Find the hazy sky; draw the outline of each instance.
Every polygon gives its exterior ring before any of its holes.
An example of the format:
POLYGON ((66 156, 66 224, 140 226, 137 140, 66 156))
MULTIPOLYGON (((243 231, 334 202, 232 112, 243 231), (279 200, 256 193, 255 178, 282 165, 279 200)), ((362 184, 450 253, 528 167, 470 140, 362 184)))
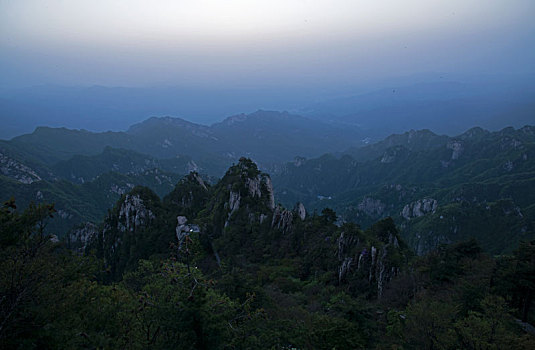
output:
POLYGON ((535 0, 523 0, 251 0, 0 0, 0 88, 40 84, 138 86, 164 85, 201 86, 225 86, 330 85, 351 84, 356 81, 432 71, 488 73, 529 72, 535 71, 535 0))

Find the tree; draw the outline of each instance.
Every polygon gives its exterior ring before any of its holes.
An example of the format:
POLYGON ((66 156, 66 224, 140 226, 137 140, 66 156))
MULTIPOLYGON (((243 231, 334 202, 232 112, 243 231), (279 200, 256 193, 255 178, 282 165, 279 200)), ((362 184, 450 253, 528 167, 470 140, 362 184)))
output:
POLYGON ((336 212, 330 208, 324 208, 321 213, 322 213, 322 217, 326 224, 327 223, 332 223, 336 222, 337 218, 336 212))
POLYGON ((521 242, 519 248, 515 253, 516 259, 515 279, 517 282, 516 288, 520 299, 522 320, 523 322, 527 322, 535 291, 535 241, 528 242, 521 242))
POLYGON ((417 302, 413 302, 406 310, 406 320, 404 330, 405 338, 408 344, 418 349, 434 350, 435 349, 448 349, 451 344, 455 342, 455 334, 453 330, 453 323, 458 311, 458 307, 450 302, 444 302, 432 300, 425 298, 417 302))
POLYGON ((473 311, 469 311, 468 316, 455 323, 455 330, 459 337, 460 346, 464 349, 501 349, 510 348, 511 344, 515 344, 516 337, 510 328, 510 317, 508 308, 504 299, 498 296, 492 295, 488 295, 481 303, 482 312, 473 311))
POLYGON ((6 202, 0 212, 0 240, 1 244, 0 257, 0 341, 7 346, 19 334, 25 334, 34 322, 31 311, 33 306, 40 302, 41 293, 46 285, 57 280, 57 276, 52 273, 49 257, 55 247, 50 237, 45 234, 47 220, 52 217, 55 211, 53 205, 45 204, 36 205, 32 203, 22 214, 17 213, 15 203, 13 199, 6 202), (26 322, 27 326, 21 326, 26 322))
POLYGON ((136 341, 145 348, 166 349, 170 348, 191 349, 218 349, 223 348, 233 340, 239 333, 243 323, 253 316, 249 307, 250 297, 242 304, 238 304, 227 297, 217 292, 213 287, 213 281, 205 279, 200 270, 172 261, 166 261, 160 264, 142 259, 137 270, 131 273, 126 274, 124 278, 124 285, 134 296, 138 300, 138 304, 132 311, 135 316, 135 329, 136 341))

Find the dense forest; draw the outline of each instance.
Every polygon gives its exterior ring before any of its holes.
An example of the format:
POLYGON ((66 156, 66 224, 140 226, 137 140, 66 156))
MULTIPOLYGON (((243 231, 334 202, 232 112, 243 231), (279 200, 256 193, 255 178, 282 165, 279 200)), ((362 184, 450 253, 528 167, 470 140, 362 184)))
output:
POLYGON ((334 210, 327 208, 309 213, 300 202, 289 210, 275 203, 271 179, 250 160, 243 157, 213 186, 193 172, 179 181, 173 191, 162 199, 149 188, 137 186, 122 196, 100 224, 85 223, 59 239, 47 230, 57 213, 52 203, 31 204, 24 210, 19 209, 15 198, 4 203, 0 211, 0 347, 7 349, 70 349, 74 348, 137 349, 535 349, 533 300, 535 292, 535 241, 522 241, 511 254, 491 256, 473 239, 448 245, 442 244, 424 255, 417 256, 403 240, 393 218, 381 219, 364 229, 354 223, 342 221, 334 210))

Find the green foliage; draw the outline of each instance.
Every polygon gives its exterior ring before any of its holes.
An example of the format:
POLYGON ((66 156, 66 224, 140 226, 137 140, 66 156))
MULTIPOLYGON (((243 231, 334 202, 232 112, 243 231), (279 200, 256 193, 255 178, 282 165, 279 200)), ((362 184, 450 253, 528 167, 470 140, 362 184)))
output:
POLYGON ((508 128, 495 132, 490 132, 475 128, 455 137, 439 136, 425 130, 408 132, 401 135, 393 135, 378 143, 354 149, 339 157, 329 154, 313 159, 286 164, 285 171, 274 176, 273 180, 279 200, 286 206, 301 200, 307 208, 320 210, 326 206, 334 209, 344 221, 356 222, 363 227, 368 227, 380 219, 391 216, 400 227, 400 234, 417 254, 424 254, 442 244, 476 237, 484 250, 492 254, 511 253, 521 240, 535 239, 535 212, 532 207, 535 200, 535 134, 531 125, 517 130, 508 128), (421 212, 407 219, 400 214, 418 201, 431 198, 437 201, 438 209, 421 212))
POLYGON ((214 282, 205 278, 198 268, 167 260, 162 262, 140 261, 137 269, 125 275, 123 283, 104 286, 93 279, 99 268, 95 261, 87 257, 73 256, 52 241, 43 233, 44 222, 53 212, 53 206, 31 207, 21 215, 13 211, 14 203, 9 201, 0 213, 2 238, 13 231, 19 231, 16 241, 3 240, 0 268, 0 345, 4 348, 68 349, 85 347, 119 349, 165 349, 169 348, 198 349, 218 349, 232 343, 240 333, 242 325, 255 316, 249 305, 253 297, 240 304, 234 302, 214 289, 214 282))
MULTIPOLYGON (((63 237, 73 227, 85 222, 99 222, 109 209, 120 199, 122 194, 129 192, 136 185, 148 187, 160 195, 165 194, 172 190, 179 178, 177 174, 169 174, 154 170, 146 173, 137 175, 133 174, 127 175, 111 172, 102 174, 93 181, 77 184, 64 180, 46 180, 25 184, 18 182, 0 175, 0 193, 15 195, 18 207, 25 208, 32 202, 54 202, 59 213, 49 222, 49 227, 59 238, 63 237)), ((9 198, 1 198, 0 200, 6 200, 9 198)))
POLYGON ((167 210, 173 213, 173 215, 182 215, 191 218, 195 217, 204 207, 210 195, 209 185, 206 185, 198 173, 192 172, 187 176, 180 180, 173 190, 163 198, 163 204, 166 206, 167 210))
POLYGON ((406 310, 406 319, 403 332, 404 338, 409 346, 416 349, 448 349, 455 340, 455 333, 453 329, 452 324, 456 317, 458 308, 452 303, 424 299, 410 304, 406 310))
POLYGON ((321 213, 322 214, 322 218, 326 224, 336 222, 337 218, 335 211, 329 208, 324 208, 321 213))
POLYGON ((173 262, 166 262, 162 265, 147 261, 140 261, 139 268, 135 271, 126 275, 123 282, 129 290, 133 291, 138 302, 136 311, 138 342, 148 347, 161 348, 202 349, 214 349, 221 348, 233 338, 232 327, 239 328, 239 321, 235 319, 240 311, 239 306, 226 297, 218 294, 211 286, 212 282, 204 279, 201 273, 197 269, 173 262))
POLYGON ((510 318, 508 315, 508 308, 503 298, 495 296, 487 296, 481 303, 482 312, 470 311, 467 317, 455 323, 455 329, 459 336, 459 341, 463 348, 470 349, 498 349, 507 348, 516 341, 514 334, 511 330, 512 326, 510 318))
POLYGON ((508 298, 517 311, 517 315, 521 318, 523 322, 532 322, 535 318, 531 313, 534 301, 535 289, 535 241, 521 242, 519 247, 512 256, 499 257, 496 272, 496 277, 494 280, 494 288, 496 292, 504 297, 508 298))
POLYGON ((125 175, 139 175, 153 173, 159 174, 159 178, 165 181, 168 176, 172 177, 176 180, 178 174, 182 174, 187 173, 188 164, 192 159, 184 156, 177 156, 171 159, 161 160, 131 150, 112 148, 108 146, 103 149, 102 153, 93 156, 81 155, 76 155, 68 160, 58 162, 51 166, 53 173, 60 177, 78 183, 82 183, 92 181, 101 175, 112 171, 118 173, 125 175))
POLYGON ((18 213, 14 200, 8 201, 0 211, 0 347, 40 349, 101 348, 114 349, 434 349, 531 348, 534 339, 523 333, 513 320, 526 312, 526 320, 532 320, 531 299, 533 288, 533 242, 523 243, 514 255, 494 258, 486 255, 475 239, 443 246, 421 258, 413 255, 403 241, 392 217, 380 220, 364 230, 354 223, 339 224, 335 210, 327 209, 302 219, 294 212, 268 206, 267 187, 251 182, 264 176, 250 160, 241 159, 217 185, 204 187, 195 173, 183 179, 163 201, 149 188, 136 187, 119 200, 91 239, 85 256, 74 255, 48 234, 50 216, 55 214, 52 205, 30 205, 26 211, 18 213), (201 232, 188 231, 177 241, 177 215, 187 216, 187 224, 197 224, 201 232), (231 192, 239 194, 239 204, 231 209, 231 192), (275 216, 284 217, 284 226, 277 227, 275 216))

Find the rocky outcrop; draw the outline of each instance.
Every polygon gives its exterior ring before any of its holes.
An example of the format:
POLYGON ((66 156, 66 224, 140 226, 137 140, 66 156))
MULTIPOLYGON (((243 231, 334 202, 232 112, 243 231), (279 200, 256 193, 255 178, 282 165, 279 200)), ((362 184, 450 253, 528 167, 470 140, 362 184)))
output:
POLYGON ((460 157, 464 150, 464 146, 462 142, 458 140, 450 140, 447 144, 447 148, 452 150, 451 160, 456 160, 460 157))
POLYGON ((267 190, 268 202, 268 206, 272 211, 275 207, 275 203, 273 185, 270 177, 267 174, 263 176, 262 181, 265 186, 266 192, 267 190))
POLYGON ((64 210, 60 209, 58 209, 56 213, 59 218, 64 219, 72 219, 73 215, 70 213, 64 210))
MULTIPOLYGON (((413 246, 414 250, 417 255, 422 256, 428 253, 428 252, 442 244, 450 244, 453 242, 449 238, 442 234, 437 233, 432 231, 425 233, 415 233, 415 241, 417 242, 412 242, 411 246, 413 246)), ((452 230, 457 231, 457 227, 452 230)))
POLYGON ((294 159, 293 164, 295 167, 299 167, 301 166, 305 163, 307 159, 305 157, 301 157, 297 156, 294 159))
POLYGON ((200 232, 200 229, 198 225, 188 224, 187 223, 188 219, 184 216, 177 216, 177 225, 175 230, 178 243, 178 251, 180 252, 182 248, 183 243, 186 237, 192 233, 200 232))
POLYGON ((123 232, 135 232, 139 228, 146 227, 155 217, 152 211, 145 206, 143 201, 139 195, 134 195, 128 194, 120 207, 118 219, 119 219, 118 225, 118 229, 123 232))
POLYGON ((261 187, 261 177, 259 174, 257 177, 250 179, 252 178, 247 178, 245 184, 248 189, 248 192, 251 197, 255 198, 259 198, 262 196, 261 187))
POLYGON ((365 197, 358 205, 358 210, 359 210, 370 216, 381 216, 383 213, 385 209, 385 205, 381 200, 372 198, 370 197, 365 197))
POLYGON ((229 211, 224 227, 227 227, 233 214, 239 209, 241 198, 241 196, 239 192, 230 191, 230 196, 227 204, 229 211))
POLYGON ((400 246, 396 233, 387 228, 385 232, 380 232, 382 243, 378 244, 370 244, 359 238, 359 236, 353 233, 342 232, 337 242, 338 243, 337 256, 339 262, 338 269, 338 282, 341 284, 347 283, 348 277, 364 280, 375 290, 378 298, 381 298, 385 287, 390 280, 399 274, 400 268, 394 264, 389 258, 393 253, 400 250, 400 246))
POLYGON ((407 153, 408 150, 402 146, 396 146, 388 149, 384 152, 380 161, 382 163, 386 164, 391 163, 399 159, 402 155, 407 153))
POLYGON ((430 198, 423 198, 425 199, 418 200, 409 204, 405 205, 400 215, 407 220, 409 220, 416 217, 420 217, 426 214, 431 213, 435 213, 438 206, 437 200, 430 198))
POLYGON ((278 229, 284 232, 288 232, 292 229, 294 221, 294 215, 302 221, 306 219, 306 212, 305 208, 303 204, 298 202, 292 211, 284 208, 280 205, 276 207, 273 213, 271 227, 278 229))
POLYGON ((513 137, 508 136, 504 136, 500 141, 500 146, 502 150, 519 149, 524 149, 523 144, 523 142, 513 137))
POLYGON ((238 164, 230 168, 221 182, 225 184, 226 189, 228 196, 224 203, 224 208, 227 210, 226 219, 223 227, 228 227, 233 216, 239 212, 247 216, 250 224, 255 221, 264 221, 268 215, 270 217, 275 207, 273 187, 270 176, 258 170, 256 164, 249 159, 241 158, 238 164))
MULTIPOLYGON (((162 227, 162 220, 158 225, 155 221, 159 219, 168 220, 162 213, 161 202, 158 196, 148 188, 139 186, 134 188, 131 192, 123 196, 113 209, 109 211, 103 223, 99 226, 100 228, 87 235, 86 250, 95 251, 96 256, 103 259, 105 265, 112 279, 120 279, 126 269, 135 265, 140 258, 147 258, 154 253, 154 248, 151 242, 156 241, 160 235, 174 235, 168 230, 163 231, 153 229, 157 227, 162 227)), ((166 242, 170 241, 166 238, 166 242)))
POLYGON ((399 266, 392 266, 390 262, 387 259, 389 253, 391 249, 399 249, 399 243, 397 237, 391 233, 388 239, 388 243, 383 246, 381 250, 381 254, 378 258, 375 268, 375 275, 377 283, 377 292, 378 298, 382 297, 384 288, 386 283, 388 282, 399 273, 399 266))
POLYGON ((189 173, 190 172, 195 172, 199 171, 199 166, 192 160, 187 163, 186 167, 189 173))
POLYGON ((512 161, 509 160, 507 161, 503 164, 503 169, 508 172, 510 172, 514 169, 514 165, 512 161))
POLYGON ((126 183, 126 186, 122 186, 115 184, 111 184, 110 187, 109 191, 112 193, 116 193, 117 194, 122 195, 128 192, 134 188, 134 185, 129 183, 126 183))
POLYGON ((302 221, 305 220, 306 216, 306 210, 304 206, 301 202, 298 202, 295 207, 294 210, 297 214, 298 216, 302 221))
POLYGON ((24 184, 30 184, 34 182, 42 180, 36 171, 25 165, 10 157, 4 153, 0 152, 0 173, 5 176, 15 179, 15 180, 24 184))
POLYGON ((273 210, 275 207, 273 187, 270 177, 266 174, 260 174, 253 178, 248 178, 244 181, 247 188, 249 196, 256 198, 262 198, 264 194, 267 201, 268 207, 273 210))
POLYGON ((337 241, 338 245, 337 256, 340 263, 338 270, 338 277, 339 283, 341 283, 350 270, 352 266, 354 258, 351 255, 351 250, 355 247, 359 245, 359 240, 356 236, 352 235, 342 232, 340 236, 337 241))
POLYGON ((272 228, 276 228, 284 232, 287 232, 291 230, 293 221, 293 211, 285 209, 280 205, 275 208, 273 215, 271 226, 272 228))
POLYGON ((196 172, 191 172, 190 175, 191 179, 198 183, 204 190, 208 190, 207 189, 206 185, 200 175, 196 172))
POLYGON ((347 257, 345 258, 344 258, 339 267, 338 272, 338 277, 339 283, 342 283, 343 280, 350 270, 351 266, 353 262, 353 258, 351 257, 347 257))
POLYGON ((98 227, 94 224, 90 222, 86 222, 81 226, 72 230, 67 236, 67 240, 69 248, 81 254, 83 254, 89 244, 99 233, 98 227))
POLYGON ((344 232, 343 231, 337 241, 338 245, 337 255, 339 260, 342 261, 347 255, 351 254, 351 249, 352 251, 353 247, 358 246, 359 242, 359 238, 354 235, 348 235, 348 234, 344 232))

